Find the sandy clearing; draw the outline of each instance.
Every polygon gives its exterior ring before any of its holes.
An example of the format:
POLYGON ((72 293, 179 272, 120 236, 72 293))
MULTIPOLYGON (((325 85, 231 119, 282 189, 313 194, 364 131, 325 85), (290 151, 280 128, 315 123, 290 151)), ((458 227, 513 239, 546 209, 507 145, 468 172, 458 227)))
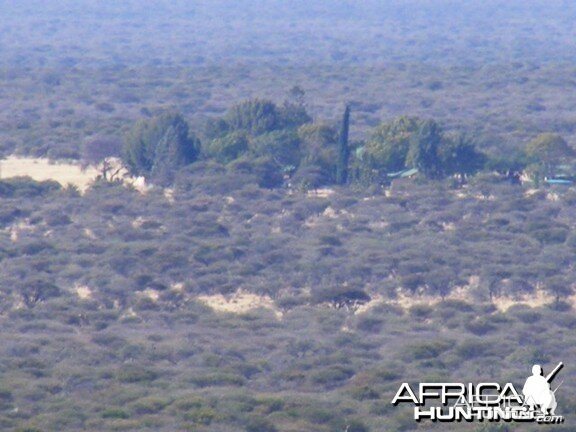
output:
POLYGON ((82 300, 88 300, 92 298, 92 291, 89 287, 85 286, 76 286, 75 289, 77 296, 82 300))
POLYGON ((15 156, 11 156, 3 160, 0 160, 0 178, 4 179, 21 176, 28 176, 35 180, 40 181, 52 180, 56 181, 64 186, 71 184, 75 185, 82 191, 86 190, 91 182, 97 177, 98 171, 92 167, 82 170, 79 164, 55 162, 41 158, 20 158, 15 156))
MULTIPOLYGON (((422 295, 408 295, 400 289, 396 298, 387 300, 378 295, 373 296, 371 301, 360 306, 356 311, 357 314, 365 313, 377 306, 383 304, 393 305, 401 308, 406 311, 415 306, 434 306, 443 301, 440 297, 436 296, 422 295)), ((538 289, 534 293, 522 295, 516 297, 506 296, 501 296, 493 298, 491 302, 499 312, 505 312, 513 306, 520 305, 524 305, 533 308, 540 307, 554 303, 555 298, 544 290, 538 289)), ((466 286, 453 289, 451 293, 443 299, 447 300, 460 301, 474 305, 473 296, 470 292, 471 287, 466 286)), ((576 294, 565 300, 576 308, 576 294)))
POLYGON ((310 198, 327 198, 334 194, 335 190, 328 188, 319 188, 321 189, 317 189, 311 190, 307 192, 307 196, 310 198))
MULTIPOLYGON (((56 181, 65 187, 69 184, 76 186, 82 193, 87 189, 100 173, 99 170, 92 166, 82 169, 79 163, 68 162, 52 161, 42 158, 30 158, 13 156, 9 156, 8 158, 0 160, 0 179, 4 179, 16 177, 27 176, 37 181, 42 181, 51 180, 56 181)), ((152 186, 145 183, 144 177, 129 177, 125 169, 119 170, 119 178, 122 178, 124 183, 131 185, 137 190, 142 193, 146 193, 152 186)), ((169 201, 173 200, 173 191, 167 189, 166 197, 169 201)), ((112 162, 114 167, 120 168, 120 161, 115 158, 112 162)))
POLYGON ((532 308, 541 307, 553 303, 555 300, 553 296, 541 290, 536 290, 536 292, 528 295, 523 295, 517 298, 514 298, 506 296, 495 297, 492 302, 500 312, 505 312, 513 306, 518 305, 525 305, 532 308))
POLYGON ((34 226, 30 225, 28 219, 24 220, 26 221, 21 221, 6 228, 6 231, 10 234, 10 238, 12 242, 18 241, 20 233, 26 231, 33 231, 36 229, 34 226))
MULTIPOLYGON (((260 308, 271 310, 279 320, 283 315, 270 296, 262 296, 239 290, 228 297, 220 294, 199 296, 195 298, 215 311, 236 314, 244 314, 260 308)), ((355 314, 364 314, 379 305, 386 304, 399 307, 407 311, 416 306, 434 306, 443 301, 440 297, 425 295, 413 296, 399 290, 396 299, 386 299, 379 295, 374 295, 371 301, 352 309, 355 314)), ((505 312, 511 307, 517 305, 523 305, 533 308, 540 307, 551 304, 555 301, 554 297, 542 290, 538 290, 534 293, 516 297, 501 296, 493 299, 492 303, 498 311, 505 312)), ((452 293, 444 298, 444 300, 454 300, 472 304, 473 297, 468 286, 455 288, 452 293)), ((576 294, 566 300, 576 307, 576 294)))
POLYGON ((147 288, 140 294, 143 296, 148 298, 154 302, 156 302, 159 300, 160 296, 160 292, 158 290, 150 289, 152 288, 147 288))
POLYGON ((213 295, 206 295, 198 296, 197 300, 205 304, 215 311, 239 314, 243 314, 259 308, 263 308, 273 311, 279 320, 282 316, 282 312, 278 310, 273 300, 268 296, 261 296, 240 290, 229 296, 225 296, 221 294, 213 295))

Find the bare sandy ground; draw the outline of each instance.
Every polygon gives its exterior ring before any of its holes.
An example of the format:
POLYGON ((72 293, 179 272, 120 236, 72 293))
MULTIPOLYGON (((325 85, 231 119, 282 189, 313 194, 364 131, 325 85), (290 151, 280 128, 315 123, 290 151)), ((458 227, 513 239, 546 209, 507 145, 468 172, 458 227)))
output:
MULTIPOLYGON (((230 296, 216 295, 205 295, 197 297, 197 300, 205 304, 215 311, 237 314, 243 314, 259 308, 267 309, 273 312, 280 320, 283 314, 269 296, 260 296, 240 290, 230 296)), ((435 306, 443 300, 438 296, 411 296, 400 293, 396 299, 386 299, 376 294, 371 301, 358 307, 353 313, 362 314, 379 305, 386 304, 397 306, 407 311, 416 306, 422 305, 435 306)), ((535 293, 514 298, 506 296, 495 297, 491 302, 499 312, 505 312, 511 307, 517 305, 523 305, 533 308, 541 307, 553 303, 555 298, 539 288, 535 293)), ((468 287, 464 287, 459 289, 455 289, 445 300, 455 300, 472 303, 468 287)), ((565 300, 576 307, 576 295, 565 300)))
POLYGON ((28 176, 37 181, 54 180, 65 186, 69 184, 75 185, 79 190, 83 191, 87 189, 90 182, 94 180, 99 172, 95 169, 89 166, 86 170, 82 170, 79 164, 54 162, 40 158, 22 158, 11 156, 6 159, 0 161, 0 178, 4 179, 21 176, 28 176))
POLYGON ((273 300, 267 296, 260 296, 240 290, 230 296, 224 296, 220 294, 216 295, 206 295, 200 296, 196 299, 216 311, 241 314, 260 308, 268 309, 274 312, 277 318, 282 318, 282 313, 277 308, 273 300))
MULTIPOLYGON (((426 295, 416 296, 410 295, 400 292, 396 299, 390 300, 383 299, 381 296, 374 296, 371 301, 361 306, 357 309, 356 313, 364 313, 372 308, 381 304, 389 304, 401 307, 402 309, 407 310, 413 307, 422 305, 433 306, 443 301, 439 296, 432 296, 426 295)), ((499 312, 505 312, 514 305, 524 305, 533 308, 540 307, 554 303, 555 297, 541 289, 537 289, 533 294, 525 294, 517 297, 503 296, 494 297, 491 302, 499 312)), ((453 290, 444 300, 452 300, 461 301, 467 303, 474 303, 472 294, 470 292, 469 287, 461 287, 453 290)), ((576 306, 576 296, 572 296, 564 300, 576 306)))
MULTIPOLYGON (((55 162, 42 158, 23 158, 15 156, 11 156, 0 161, 0 179, 4 179, 22 176, 27 176, 37 181, 53 180, 59 183, 64 187, 70 184, 76 186, 83 193, 98 176, 100 172, 95 168, 90 166, 83 170, 78 163, 55 162)), ((126 169, 122 168, 119 174, 124 184, 129 184, 142 193, 145 193, 152 187, 145 182, 144 177, 130 177, 126 169)), ((167 200, 172 201, 173 195, 173 191, 167 189, 167 200)), ((115 166, 120 167, 120 162, 116 159, 115 166)))

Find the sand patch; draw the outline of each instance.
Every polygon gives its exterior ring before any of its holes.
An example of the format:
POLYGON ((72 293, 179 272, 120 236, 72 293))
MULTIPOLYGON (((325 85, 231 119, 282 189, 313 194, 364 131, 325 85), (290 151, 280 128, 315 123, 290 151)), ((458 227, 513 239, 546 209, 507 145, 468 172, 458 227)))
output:
POLYGON ((154 302, 156 302, 159 300, 160 296, 160 292, 158 290, 150 289, 152 288, 147 288, 141 293, 144 297, 148 298, 154 302))
POLYGON ((450 222, 441 222, 440 226, 441 225, 444 231, 454 231, 456 230, 456 226, 454 223, 450 222))
POLYGON ((322 189, 318 189, 312 190, 307 192, 307 196, 310 197, 323 198, 327 198, 331 196, 335 192, 333 189, 327 188, 320 188, 322 189))
POLYGON ((95 240, 97 239, 97 237, 93 231, 89 228, 84 228, 84 230, 83 231, 85 236, 90 239, 95 240))
MULTIPOLYGON (((370 301, 360 306, 356 309, 355 313, 360 314, 368 312, 371 309, 381 304, 387 304, 397 306, 406 311, 410 310, 413 306, 433 306, 444 300, 460 301, 471 304, 477 304, 471 291, 471 286, 455 287, 443 300, 440 296, 423 295, 409 295, 400 288, 395 299, 386 299, 378 295, 374 295, 370 301)), ((516 296, 502 296, 494 297, 491 302, 500 312, 505 312, 511 307, 517 305, 524 305, 533 308, 542 307, 556 302, 554 296, 539 288, 533 293, 516 296)), ((576 294, 564 300, 576 308, 576 294)), ((490 303, 490 301, 486 301, 482 303, 490 303)))
POLYGON ((174 292, 183 293, 185 287, 183 283, 179 282, 175 283, 173 283, 170 287, 174 292))
POLYGON ((359 305, 355 311, 355 313, 360 314, 365 313, 377 306, 386 303, 386 302, 383 297, 379 295, 376 295, 372 296, 370 301, 363 304, 359 305))
POLYGON ((390 224, 388 223, 390 222, 381 221, 378 221, 374 222, 369 222, 368 227, 373 230, 384 230, 388 228, 390 224))
POLYGON ((133 228, 138 229, 142 227, 146 221, 142 216, 138 216, 137 218, 133 220, 131 224, 133 228))
POLYGON ((553 303, 556 299, 551 295, 542 290, 536 290, 535 293, 523 295, 514 298, 507 296, 501 296, 494 298, 492 302, 500 312, 506 312, 511 307, 517 305, 525 305, 532 308, 541 307, 553 303))
POLYGON ((76 186, 79 190, 84 191, 95 178, 99 174, 97 170, 91 167, 82 170, 79 164, 55 162, 42 158, 20 158, 15 156, 12 156, 0 161, 0 178, 4 179, 22 176, 28 176, 37 181, 53 180, 64 186, 71 184, 76 186))
POLYGON ((35 230, 34 226, 30 225, 27 218, 25 221, 14 224, 6 228, 6 229, 10 236, 11 242, 17 242, 21 233, 27 231, 31 232, 35 230))
POLYGON ((273 300, 268 296, 261 296, 240 290, 229 296, 225 296, 221 294, 213 295, 206 295, 198 296, 197 300, 205 304, 215 311, 238 314, 243 314, 259 308, 263 308, 273 311, 277 318, 282 318, 282 312, 278 310, 273 300))
MULTIPOLYGON (((131 185, 135 189, 141 193, 143 194, 147 193, 151 188, 152 190, 152 185, 147 184, 144 177, 126 177, 128 178, 124 178, 124 183, 127 184, 131 185)), ((170 198, 166 197, 169 201, 170 201, 170 198)), ((168 195, 170 196, 170 192, 168 195)))
MULTIPOLYGON (((54 161, 43 158, 31 158, 12 156, 0 161, 0 179, 3 179, 27 176, 37 181, 46 181, 50 180, 58 182, 64 187, 70 184, 76 186, 82 194, 100 174, 99 170, 91 166, 82 169, 79 163, 54 161)), ((141 193, 145 193, 152 187, 145 182, 144 177, 130 177, 126 169, 122 167, 120 159, 113 159, 110 161, 112 172, 116 172, 116 178, 121 179, 126 184, 131 185, 141 193)))
POLYGON ((336 210, 329 206, 324 210, 325 211, 321 214, 326 218, 333 219, 338 217, 338 214, 336 210))
POLYGON ((75 291, 78 297, 82 300, 90 300, 92 297, 92 291, 89 287, 85 286, 75 286, 75 291))
POLYGON ((137 319, 139 318, 138 314, 134 311, 132 307, 130 307, 120 316, 120 320, 128 320, 137 319))
POLYGON ((174 193, 174 189, 172 188, 165 188, 163 193, 165 198, 166 198, 169 203, 172 204, 175 202, 174 193))

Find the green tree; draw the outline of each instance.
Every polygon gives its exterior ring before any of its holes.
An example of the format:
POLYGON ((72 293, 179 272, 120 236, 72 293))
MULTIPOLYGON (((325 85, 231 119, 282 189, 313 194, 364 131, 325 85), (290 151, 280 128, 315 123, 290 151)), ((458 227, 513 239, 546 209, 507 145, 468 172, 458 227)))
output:
POLYGON ((288 97, 290 102, 296 105, 303 106, 304 106, 305 100, 305 91, 300 86, 296 85, 291 88, 288 93, 288 97))
POLYGON ((253 136, 257 136, 275 131, 284 129, 297 128, 302 125, 311 121, 310 117, 302 104, 287 102, 280 108, 270 100, 252 99, 240 103, 232 107, 226 114, 222 122, 214 121, 210 123, 210 133, 215 134, 224 134, 231 131, 244 131, 253 136))
POLYGON ((300 140, 295 130, 285 129, 266 133, 252 139, 250 143, 250 149, 255 156, 260 157, 264 156, 270 158, 276 162, 281 169, 288 167, 298 167, 301 158, 300 145, 300 140))
POLYGON ((123 151, 124 162, 133 175, 143 176, 156 182, 164 184, 172 181, 175 170, 196 160, 199 147, 199 142, 189 130, 188 123, 178 114, 166 113, 150 119, 139 121, 129 132, 126 136, 123 151))
POLYGON ((302 126, 298 129, 298 133, 302 155, 299 171, 302 170, 300 177, 308 178, 311 173, 314 179, 311 183, 315 187, 324 184, 336 182, 336 177, 337 153, 338 149, 337 142, 337 132, 331 127, 324 124, 310 123, 302 126))
POLYGON ((325 174, 319 166, 315 165, 302 165, 296 172, 292 178, 292 184, 298 188, 296 189, 302 190, 315 189, 321 186, 330 182, 328 178, 326 178, 325 174))
POLYGON ((248 138, 245 132, 238 131, 230 133, 222 137, 211 140, 202 149, 205 156, 212 158, 222 163, 228 163, 236 159, 248 150, 248 138))
POLYGON ((227 113, 224 118, 225 123, 227 124, 230 130, 237 131, 241 130, 247 132, 252 135, 258 135, 278 129, 280 126, 280 117, 278 109, 274 103, 268 100, 252 99, 240 103, 232 107, 227 113))
POLYGON ((233 161, 227 165, 227 169, 228 173, 249 175, 253 177, 259 186, 265 188, 273 188, 281 186, 284 180, 281 167, 279 167, 277 163, 269 157, 264 156, 255 158, 241 157, 233 161))
POLYGON ((27 307, 31 308, 43 301, 60 296, 61 292, 60 288, 49 282, 39 279, 34 279, 36 280, 28 281, 22 288, 21 293, 23 300, 27 307))
POLYGON ((282 107, 278 108, 279 116, 279 127, 283 129, 290 128, 297 128, 303 125, 312 121, 312 119, 308 114, 303 104, 292 103, 290 102, 285 102, 282 107))
POLYGON ((212 118, 207 120, 204 130, 204 137, 208 140, 220 138, 231 132, 230 127, 223 118, 212 118))
POLYGON ((567 160, 576 156, 575 152, 560 135, 552 133, 544 133, 539 135, 527 144, 525 151, 530 160, 541 170, 539 170, 545 177, 554 174, 554 170, 557 165, 567 160))
POLYGON ((439 155, 439 151, 442 141, 442 135, 441 130, 438 124, 432 120, 425 120, 419 127, 416 133, 411 134, 409 152, 406 157, 406 166, 416 168, 427 177, 432 178, 437 178, 441 176, 443 167, 439 155))
POLYGON ((410 146, 410 142, 412 135, 418 131, 422 122, 420 119, 412 117, 401 117, 389 122, 385 123, 379 126, 374 132, 364 148, 363 158, 365 162, 370 168, 380 170, 392 172, 401 170, 406 167, 406 160, 410 146))
POLYGON ((464 134, 459 134, 444 141, 440 149, 440 156, 443 173, 447 175, 459 174, 462 178, 468 175, 473 174, 481 170, 486 162, 486 156, 476 150, 474 142, 470 137, 464 134))

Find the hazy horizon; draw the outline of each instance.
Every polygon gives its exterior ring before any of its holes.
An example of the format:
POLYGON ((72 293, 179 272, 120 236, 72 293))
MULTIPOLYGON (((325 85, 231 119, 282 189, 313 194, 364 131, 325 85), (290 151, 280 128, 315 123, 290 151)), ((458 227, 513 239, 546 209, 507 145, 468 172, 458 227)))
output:
POLYGON ((479 2, 446 0, 346 1, 304 0, 289 1, 272 0, 214 1, 155 1, 146 3, 84 0, 43 2, 29 0, 20 2, 6 2, 0 14, 0 61, 6 65, 33 62, 40 65, 53 65, 59 54, 65 55, 68 65, 90 67, 127 60, 169 66, 174 56, 185 57, 190 64, 217 63, 222 60, 237 62, 271 62, 281 65, 285 64, 342 62, 364 64, 397 63, 435 63, 458 65, 474 65, 490 63, 525 62, 533 63, 572 62, 576 58, 575 29, 570 18, 576 15, 576 3, 567 1, 487 1, 479 2))

